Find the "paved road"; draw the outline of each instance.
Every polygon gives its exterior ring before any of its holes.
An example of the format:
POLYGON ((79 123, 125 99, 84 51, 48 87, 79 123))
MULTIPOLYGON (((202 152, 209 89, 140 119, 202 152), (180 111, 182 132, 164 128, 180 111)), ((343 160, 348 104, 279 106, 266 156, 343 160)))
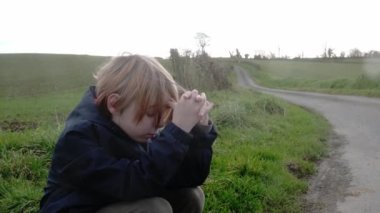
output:
POLYGON ((380 99, 354 96, 333 95, 272 89, 262 87, 254 83, 245 70, 236 66, 235 70, 238 75, 238 79, 242 86, 250 87, 263 92, 280 97, 288 101, 311 109, 321 114, 332 124, 334 133, 329 140, 331 149, 329 157, 321 163, 318 173, 311 181, 310 191, 306 197, 311 206, 309 212, 331 212, 354 213, 380 213, 380 99))

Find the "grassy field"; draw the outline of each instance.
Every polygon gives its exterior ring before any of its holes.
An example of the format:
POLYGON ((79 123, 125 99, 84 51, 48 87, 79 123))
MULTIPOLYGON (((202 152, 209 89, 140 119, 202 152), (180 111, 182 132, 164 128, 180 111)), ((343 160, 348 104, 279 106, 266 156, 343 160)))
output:
MULTIPOLYGON (((329 127, 326 121, 317 115, 269 96, 235 87, 229 90, 208 92, 208 96, 216 105, 211 116, 217 125, 220 136, 214 146, 214 156, 211 173, 203 187, 206 193, 206 212, 302 212, 302 195, 307 189, 307 179, 315 170, 315 164, 326 152, 326 139, 329 127)), ((63 127, 66 116, 78 102, 86 87, 93 82, 92 77, 95 68, 104 62, 105 57, 58 55, 17 55, 0 55, 0 208, 0 212, 38 212, 38 204, 43 192, 54 144, 63 127)))
POLYGON ((102 64, 107 58, 105 57, 87 56, 73 57, 69 55, 55 55, 33 54, 3 54, 0 58, 0 80, 0 96, 26 96, 37 95, 55 92, 56 93, 63 90, 79 90, 83 88, 83 86, 92 83, 93 78, 91 77, 95 68, 102 64))
POLYGON ((260 84, 270 87, 298 90, 313 91, 328 93, 361 95, 370 96, 375 96, 380 97, 380 59, 326 59, 312 60, 251 60, 241 63, 241 66, 252 71, 253 78, 260 84))

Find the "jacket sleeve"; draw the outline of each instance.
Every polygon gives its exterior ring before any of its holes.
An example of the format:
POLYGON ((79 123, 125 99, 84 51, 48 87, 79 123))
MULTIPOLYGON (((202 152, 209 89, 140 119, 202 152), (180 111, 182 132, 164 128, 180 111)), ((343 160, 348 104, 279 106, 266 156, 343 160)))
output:
POLYGON ((96 135, 89 130, 83 131, 68 131, 61 140, 60 146, 56 147, 55 166, 61 183, 67 184, 72 187, 76 187, 124 200, 132 200, 157 195, 160 191, 174 175, 187 153, 191 139, 189 135, 173 124, 169 124, 155 140, 154 146, 151 146, 149 152, 143 155, 137 160, 125 159, 127 158, 117 159, 108 154, 101 146, 97 145, 97 140, 96 135))
POLYGON ((211 162, 213 153, 212 146, 217 136, 217 133, 213 125, 212 125, 210 130, 207 133, 200 131, 196 128, 192 130, 193 138, 186 156, 177 172, 168 184, 168 188, 189 187, 193 187, 197 186, 202 185, 208 176, 210 171, 211 162))

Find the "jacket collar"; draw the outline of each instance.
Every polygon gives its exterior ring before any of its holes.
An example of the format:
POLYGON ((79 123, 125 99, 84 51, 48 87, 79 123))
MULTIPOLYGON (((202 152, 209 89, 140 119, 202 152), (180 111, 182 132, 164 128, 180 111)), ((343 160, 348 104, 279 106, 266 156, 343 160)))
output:
POLYGON ((95 104, 96 96, 95 86, 90 86, 83 96, 80 102, 69 115, 66 121, 66 127, 70 127, 78 123, 88 121, 94 123, 96 123, 111 129, 116 132, 125 136, 127 135, 112 121, 110 117, 106 115, 100 107, 95 104))

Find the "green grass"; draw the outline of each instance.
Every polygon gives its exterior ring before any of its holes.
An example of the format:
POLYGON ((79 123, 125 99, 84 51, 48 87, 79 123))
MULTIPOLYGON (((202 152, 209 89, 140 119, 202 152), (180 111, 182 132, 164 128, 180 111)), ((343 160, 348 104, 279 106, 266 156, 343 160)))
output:
POLYGON ((251 60, 241 64, 241 66, 251 71, 253 78, 259 83, 265 86, 276 88, 282 88, 296 90, 314 91, 327 93, 372 96, 380 97, 380 59, 346 59, 324 60, 251 60))
MULTIPOLYGON (((328 129, 328 124, 324 119, 312 113, 269 96, 247 90, 235 89, 209 92, 208 96, 216 105, 211 116, 217 125, 220 136, 214 146, 214 156, 211 173, 203 187, 206 193, 206 212, 302 212, 302 195, 307 189, 307 179, 315 170, 315 162, 325 154, 325 142, 328 129)), ((92 83, 92 69, 102 63, 104 58, 86 56, 34 55, 19 55, 0 55, 0 85, 3 90, 0 95, 0 212, 38 212, 38 204, 43 192, 55 142, 63 127, 66 116, 78 102, 87 86, 92 83), (76 72, 74 67, 66 64, 75 64, 83 72, 76 72), (44 61, 46 68, 34 61, 44 61), (34 58, 28 61, 24 58, 34 58)))
POLYGON ((302 212, 302 202, 299 197, 307 190, 307 178, 315 172, 315 161, 322 158, 325 152, 325 137, 328 127, 324 119, 303 109, 268 96, 249 91, 242 91, 234 92, 228 91, 216 93, 212 97, 220 104, 213 113, 213 117, 220 128, 220 137, 215 146, 215 153, 213 161, 211 175, 205 185, 207 201, 206 206, 207 212, 229 212, 233 211, 250 212, 302 212))

